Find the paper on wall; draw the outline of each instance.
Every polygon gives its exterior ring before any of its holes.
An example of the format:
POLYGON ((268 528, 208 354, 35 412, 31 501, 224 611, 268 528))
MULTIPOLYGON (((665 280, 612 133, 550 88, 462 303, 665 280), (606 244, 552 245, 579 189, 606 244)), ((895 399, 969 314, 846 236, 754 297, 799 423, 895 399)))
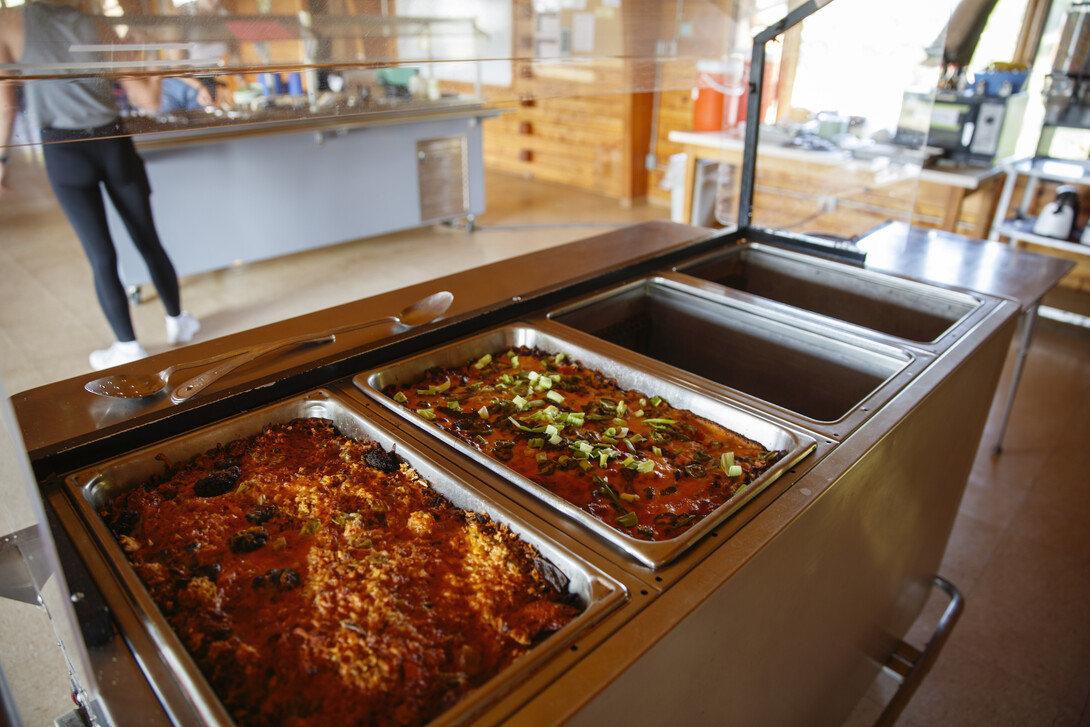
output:
POLYGON ((588 12, 580 12, 572 14, 572 26, 571 47, 573 53, 589 53, 594 51, 595 41, 595 14, 588 12))

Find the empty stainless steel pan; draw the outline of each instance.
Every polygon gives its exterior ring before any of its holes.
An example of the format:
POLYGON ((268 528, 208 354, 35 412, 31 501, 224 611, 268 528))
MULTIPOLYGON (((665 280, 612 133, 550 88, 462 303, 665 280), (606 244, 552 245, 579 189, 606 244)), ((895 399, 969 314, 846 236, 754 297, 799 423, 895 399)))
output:
POLYGON ((945 289, 755 243, 726 249, 694 259, 674 268, 679 272, 814 313, 915 343, 934 343, 981 305, 981 301, 970 294, 945 289))

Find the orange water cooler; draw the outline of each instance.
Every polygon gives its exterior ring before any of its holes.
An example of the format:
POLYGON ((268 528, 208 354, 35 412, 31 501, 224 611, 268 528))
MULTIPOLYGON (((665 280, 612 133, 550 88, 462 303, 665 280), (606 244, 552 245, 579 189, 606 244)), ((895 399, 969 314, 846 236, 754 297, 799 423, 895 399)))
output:
POLYGON ((731 128, 745 120, 747 104, 747 63, 741 59, 709 60, 699 61, 697 65, 697 86, 694 90, 693 119, 693 129, 697 131, 713 131, 731 128))

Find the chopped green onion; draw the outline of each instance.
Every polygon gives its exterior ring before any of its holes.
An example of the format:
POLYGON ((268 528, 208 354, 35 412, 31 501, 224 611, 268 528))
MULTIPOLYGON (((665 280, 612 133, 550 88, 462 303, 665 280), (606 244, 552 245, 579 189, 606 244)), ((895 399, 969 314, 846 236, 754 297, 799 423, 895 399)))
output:
POLYGON ((535 449, 541 449, 544 445, 544 438, 531 438, 528 443, 528 446, 535 449))
POLYGON ((562 353, 557 353, 554 358, 554 362, 557 364, 561 363, 564 359, 566 355, 565 353, 561 352, 562 353))
POLYGON ((720 465, 724 472, 728 471, 734 464, 734 452, 727 452, 720 455, 720 465))
POLYGON ((654 471, 655 465, 652 460, 644 460, 639 463, 636 468, 638 472, 645 474, 650 473, 654 471))
POLYGON ((617 403, 616 411, 618 416, 623 416, 627 408, 626 401, 622 400, 617 403))
POLYGON ((658 407, 664 400, 660 397, 656 395, 651 398, 650 403, 652 407, 658 407))
POLYGON ((515 355, 511 355, 510 357, 511 365, 513 368, 517 368, 519 365, 519 357, 515 355))
POLYGON ((417 389, 417 395, 432 395, 443 392, 449 389, 451 385, 449 378, 441 384, 435 385, 431 385, 426 389, 417 389))
POLYGON ((462 411, 461 405, 458 401, 454 400, 448 400, 446 403, 446 407, 454 411, 462 411))
POLYGON ((521 396, 516 394, 512 401, 515 405, 520 412, 526 408, 527 400, 521 396))
POLYGON ((673 419, 663 418, 651 418, 643 420, 646 423, 652 425, 669 425, 676 424, 677 420, 673 419))
POLYGON ((618 526, 625 527, 632 527, 638 524, 638 515, 634 512, 626 512, 625 514, 616 518, 615 522, 618 526))
POLYGON ((527 377, 530 382, 534 382, 538 380, 540 376, 539 372, 535 371, 536 370, 532 370, 527 373, 527 377))
POLYGON ((473 364, 474 368, 478 370, 482 369, 489 364, 492 360, 491 354, 486 354, 473 364))
POLYGON ((652 446, 652 451, 655 456, 660 457, 662 456, 662 452, 660 447, 656 446, 652 446))
POLYGON ((479 417, 483 419, 487 419, 489 415, 489 411, 488 410, 487 405, 482 405, 477 411, 479 417))
POLYGON ((638 495, 631 493, 625 493, 621 492, 623 493, 619 493, 619 497, 623 500, 630 503, 635 501, 639 499, 638 495))
POLYGON ((576 445, 579 450, 583 452, 589 453, 594 449, 589 443, 582 441, 576 443, 576 445))
POLYGON ((398 391, 392 398, 399 403, 403 404, 408 402, 408 398, 403 391, 398 391))
POLYGON ((549 443, 555 446, 563 442, 563 438, 559 434, 555 433, 549 437, 549 443))
POLYGON ((739 465, 732 465, 727 472, 728 477, 737 477, 743 475, 743 468, 739 465))
POLYGON ((550 390, 553 385, 553 379, 544 376, 539 378, 536 385, 539 390, 550 390))
POLYGON ((509 416, 508 421, 517 428, 522 431, 532 433, 539 433, 544 432, 545 428, 544 426, 535 428, 531 428, 524 425, 515 420, 514 418, 509 416))
POLYGON ((564 403, 564 396, 557 391, 553 390, 549 390, 547 394, 546 393, 546 398, 558 404, 564 403))
POLYGON ((430 408, 416 410, 417 414, 423 418, 430 420, 436 420, 436 415, 434 409, 430 408))

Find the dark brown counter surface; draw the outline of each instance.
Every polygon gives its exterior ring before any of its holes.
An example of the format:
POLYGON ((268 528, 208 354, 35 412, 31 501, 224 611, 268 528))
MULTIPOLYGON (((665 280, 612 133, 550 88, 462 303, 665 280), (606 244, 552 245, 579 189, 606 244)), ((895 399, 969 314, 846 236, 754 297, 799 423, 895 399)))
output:
MULTIPOLYGON (((660 221, 640 224, 335 307, 146 358, 125 368, 136 373, 153 373, 171 365, 206 358, 244 347, 394 314, 416 299, 444 289, 455 293, 452 307, 439 322, 401 333, 390 324, 340 336, 335 343, 287 350, 245 365, 188 402, 172 405, 167 390, 147 399, 108 399, 84 391, 84 383, 103 374, 93 372, 16 394, 11 399, 31 462, 47 462, 39 475, 53 471, 47 461, 59 457, 61 465, 68 463, 65 454, 109 441, 111 446, 101 450, 102 457, 115 447, 128 448, 270 401, 350 376, 375 363, 537 310, 555 295, 581 294, 580 283, 600 285, 622 278, 644 265, 652 267, 673 254, 689 254, 723 236, 709 229, 660 221)), ((858 246, 867 252, 866 268, 1013 299, 1024 309, 1037 303, 1071 267, 1070 261, 1018 250, 1003 244, 890 223, 859 240, 858 246)))
MULTIPOLYGON (((203 359, 243 347, 391 315, 415 300, 443 289, 454 293, 454 304, 440 321, 417 329, 399 332, 390 324, 340 336, 334 343, 286 350, 243 366, 186 403, 173 405, 166 390, 146 399, 111 399, 92 394, 83 389, 85 382, 109 372, 94 372, 25 391, 11 398, 29 457, 41 476, 62 471, 55 468, 68 466, 71 456, 84 460, 150 442, 283 396, 295 394, 359 372, 369 365, 476 330, 482 325, 524 314, 539 307, 558 291, 578 291, 581 283, 619 278, 632 269, 716 238, 713 230, 665 222, 647 222, 298 317, 153 356, 123 367, 126 372, 151 374, 173 364, 203 359)), ((184 377, 173 376, 171 383, 176 386, 184 377)))

